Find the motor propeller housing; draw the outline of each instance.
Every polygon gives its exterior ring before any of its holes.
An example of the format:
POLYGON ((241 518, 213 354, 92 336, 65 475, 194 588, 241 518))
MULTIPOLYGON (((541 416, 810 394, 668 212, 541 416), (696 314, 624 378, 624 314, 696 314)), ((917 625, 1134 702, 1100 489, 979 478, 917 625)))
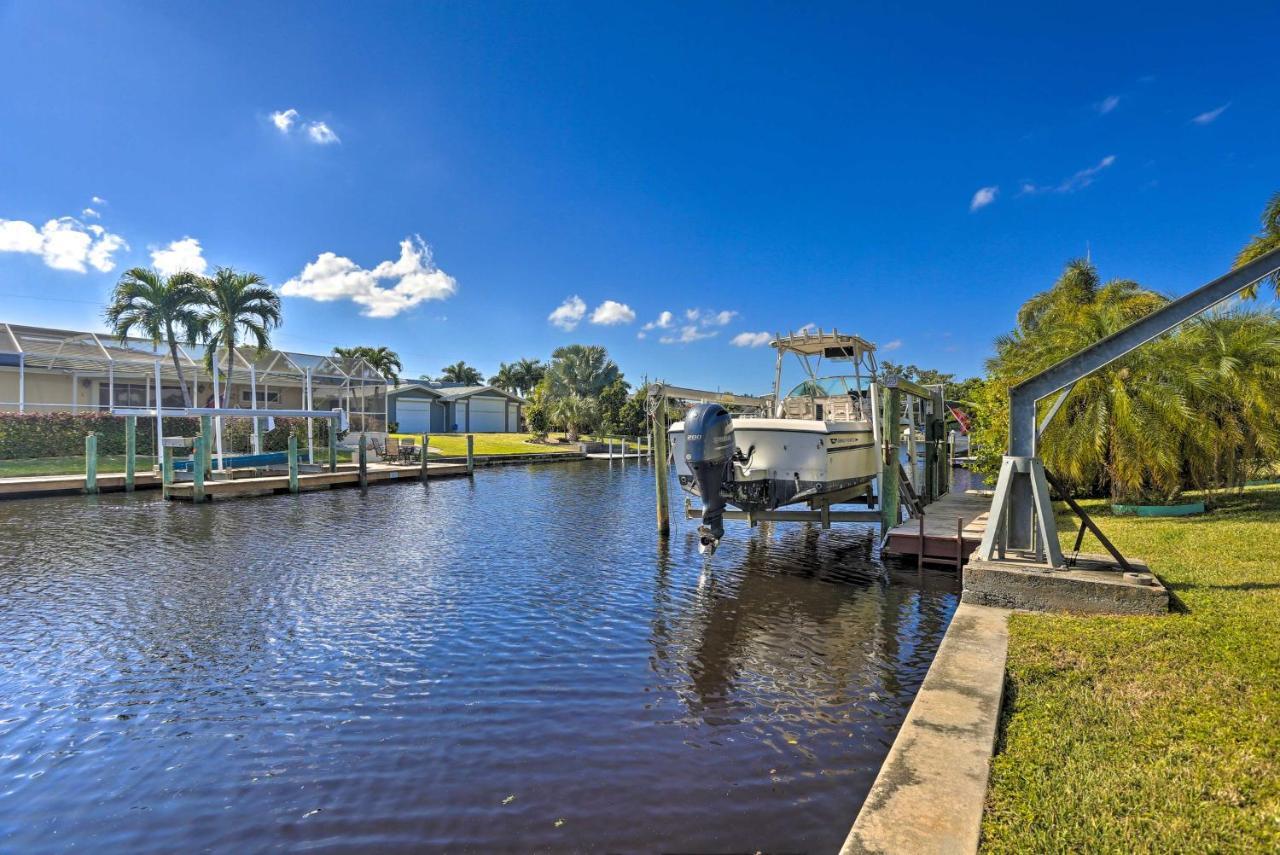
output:
POLYGON ((725 487, 733 481, 733 460, 735 447, 732 418, 722 405, 712 403, 694 405, 686 414, 684 420, 685 462, 697 483, 702 503, 702 524, 699 528, 699 551, 705 554, 713 554, 724 533, 723 516, 726 503, 725 487))

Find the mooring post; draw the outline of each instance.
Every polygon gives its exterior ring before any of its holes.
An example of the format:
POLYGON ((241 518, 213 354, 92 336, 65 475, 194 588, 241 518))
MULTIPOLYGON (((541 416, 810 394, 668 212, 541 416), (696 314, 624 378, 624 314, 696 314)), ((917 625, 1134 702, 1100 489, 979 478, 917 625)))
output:
POLYGON ((337 435, 339 427, 339 417, 336 415, 329 420, 328 436, 329 456, 329 473, 336 472, 337 460, 337 435))
POLYGON ((207 434, 195 437, 192 460, 192 472, 193 480, 192 499, 193 503, 200 503, 205 501, 205 478, 204 461, 208 460, 210 438, 207 434))
MULTIPOLYGON (((201 427, 201 434, 205 439, 202 453, 193 458, 193 469, 198 464, 206 474, 212 474, 212 451, 213 425, 212 416, 205 414, 200 417, 201 427)), ((215 388, 215 396, 218 394, 215 388)))
POLYGON ((367 462, 367 434, 361 433, 358 445, 358 483, 362 494, 367 492, 368 483, 367 462))
POLYGON ((654 409, 652 429, 654 452, 654 463, 657 510, 657 531, 660 536, 668 536, 670 532, 670 525, 668 491, 669 471, 668 473, 666 422, 666 396, 658 398, 654 409))
POLYGON ((884 392, 882 425, 883 451, 882 470, 880 478, 880 513, 883 539, 900 521, 900 502, 898 473, 899 465, 897 440, 900 434, 901 392, 895 388, 890 388, 884 392))
POLYGON ((136 438, 137 416, 125 416, 125 492, 133 492, 135 488, 135 472, 136 438))
POLYGON ((466 461, 467 471, 470 476, 474 474, 474 434, 466 434, 466 461))
POLYGON ((917 557, 917 570, 922 570, 924 559, 926 537, 925 528, 925 513, 921 512, 918 517, 919 523, 919 529, 918 533, 919 543, 919 549, 917 557))
POLYGON ((289 489, 290 493, 297 494, 299 491, 299 474, 298 451, 297 433, 295 428, 290 431, 288 439, 288 467, 289 489))
POLYGON ((420 480, 425 484, 428 480, 428 460, 429 438, 429 434, 422 434, 422 447, 420 461, 420 480))
POLYGON ((97 475, 97 440, 96 433, 90 432, 85 439, 85 478, 84 493, 89 494, 96 494, 98 490, 96 479, 97 475))
POLYGON ((162 466, 161 470, 162 486, 162 498, 166 499, 170 499, 170 488, 173 482, 173 470, 174 472, 173 459, 174 453, 172 448, 166 445, 162 450, 162 466))

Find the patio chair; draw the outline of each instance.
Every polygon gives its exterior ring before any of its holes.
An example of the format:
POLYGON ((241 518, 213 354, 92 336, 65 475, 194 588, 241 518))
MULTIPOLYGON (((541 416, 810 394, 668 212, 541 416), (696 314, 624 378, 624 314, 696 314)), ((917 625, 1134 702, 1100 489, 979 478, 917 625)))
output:
POLYGON ((393 462, 398 461, 400 452, 400 440, 389 436, 386 441, 384 459, 393 462))
POLYGON ((411 439, 401 440, 401 459, 407 463, 412 463, 420 461, 419 451, 415 442, 411 439))

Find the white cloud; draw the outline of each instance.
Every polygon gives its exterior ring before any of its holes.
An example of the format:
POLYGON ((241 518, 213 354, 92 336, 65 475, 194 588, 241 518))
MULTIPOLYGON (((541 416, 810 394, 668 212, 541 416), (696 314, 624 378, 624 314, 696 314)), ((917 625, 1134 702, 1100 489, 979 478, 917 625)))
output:
POLYGON ((699 319, 701 312, 697 309, 687 309, 684 314, 687 320, 692 321, 696 321, 699 319))
POLYGON ((895 339, 877 347, 882 351, 893 351, 902 347, 903 342, 899 339, 895 339))
POLYGON ((100 225, 86 225, 70 216, 48 220, 38 231, 32 223, 19 220, 0 220, 0 252, 16 252, 39 255, 47 266, 56 269, 85 273, 89 265, 102 272, 108 272, 115 268, 113 254, 128 245, 120 236, 108 232, 100 225))
POLYGON ((456 280, 434 265, 430 248, 419 236, 411 236, 400 242, 400 259, 383 261, 371 270, 363 268, 350 259, 331 252, 322 252, 314 262, 308 263, 299 275, 281 285, 281 293, 286 296, 312 299, 322 302, 349 299, 361 306, 363 315, 374 318, 393 317, 426 301, 444 299, 457 292, 456 280))
POLYGON ((767 344, 772 340, 772 335, 767 332, 742 332, 733 337, 731 344, 740 347, 759 347, 767 344))
MULTIPOLYGON (((668 311, 662 311, 656 320, 646 323, 642 328, 643 332, 655 329, 668 329, 672 327, 674 323, 674 316, 672 312, 668 311)), ((644 338, 643 334, 637 337, 644 338)))
POLYGON ((100 218, 100 213, 91 207, 87 207, 82 210, 82 216, 88 218, 92 218, 96 219, 100 218))
POLYGON ((1117 95, 1109 95, 1094 106, 1101 115, 1105 115, 1116 109, 1120 102, 1121 98, 1117 95))
POLYGON ((1214 109, 1201 113, 1194 117, 1191 121, 1196 124, 1201 125, 1206 125, 1213 122, 1226 111, 1231 104, 1231 101, 1214 109))
POLYGON ((290 108, 283 111, 273 112, 270 117, 276 128, 282 133, 287 134, 298 119, 299 114, 296 109, 290 108))
POLYGON ((704 325, 708 325, 723 326, 728 324, 738 315, 737 311, 725 310, 708 315, 703 321, 704 325))
POLYGON ((717 331, 704 332, 700 331, 697 325, 691 324, 681 327, 679 335, 675 335, 663 336, 660 340, 661 343, 666 344, 689 343, 719 335, 717 331))
POLYGON ((970 209, 971 212, 976 211, 991 204, 995 201, 999 189, 998 186, 990 186, 981 188, 975 192, 971 200, 970 209))
POLYGON ((198 239, 187 236, 179 240, 175 240, 163 247, 152 247, 150 253, 153 267, 162 275, 170 276, 183 271, 202 275, 208 270, 208 264, 202 253, 202 248, 198 239))
POLYGON ((563 330, 568 331, 575 329, 585 315, 586 311, 586 303, 579 297, 575 295, 568 298, 548 316, 548 321, 563 330))
POLYGON ((590 320, 592 324, 603 325, 612 325, 629 324, 635 320, 636 314, 628 305, 611 300, 606 300, 593 311, 590 320))
POLYGON ((95 195, 91 197, 92 204, 103 206, 109 204, 105 198, 95 195))
POLYGON ((307 128, 307 133, 310 140, 317 144, 324 145, 341 142, 336 133, 324 122, 320 121, 316 121, 309 124, 307 128))
POLYGON ((1097 175, 1114 164, 1116 160, 1115 155, 1107 155, 1093 166, 1082 169, 1053 186, 1038 186, 1028 181, 1022 182, 1020 188, 1021 195, 1027 195, 1041 193, 1049 193, 1070 194, 1089 186, 1093 183, 1097 175))

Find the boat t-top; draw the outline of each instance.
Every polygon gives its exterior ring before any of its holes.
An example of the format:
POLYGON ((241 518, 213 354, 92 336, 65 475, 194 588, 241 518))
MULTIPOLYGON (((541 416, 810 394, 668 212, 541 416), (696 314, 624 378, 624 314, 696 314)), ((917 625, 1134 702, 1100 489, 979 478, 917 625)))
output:
POLYGON ((878 373, 874 345, 859 336, 819 330, 777 336, 770 344, 777 351, 772 395, 763 414, 731 414, 720 403, 698 403, 668 429, 680 484, 687 493, 702 499, 701 551, 712 554, 723 535, 723 515, 726 503, 751 514, 807 501, 812 509, 850 500, 867 493, 880 468, 870 388, 878 373), (784 395, 781 388, 783 363, 788 353, 794 355, 804 368, 807 378, 784 395), (823 360, 838 363, 843 371, 829 376, 821 374, 823 360))

